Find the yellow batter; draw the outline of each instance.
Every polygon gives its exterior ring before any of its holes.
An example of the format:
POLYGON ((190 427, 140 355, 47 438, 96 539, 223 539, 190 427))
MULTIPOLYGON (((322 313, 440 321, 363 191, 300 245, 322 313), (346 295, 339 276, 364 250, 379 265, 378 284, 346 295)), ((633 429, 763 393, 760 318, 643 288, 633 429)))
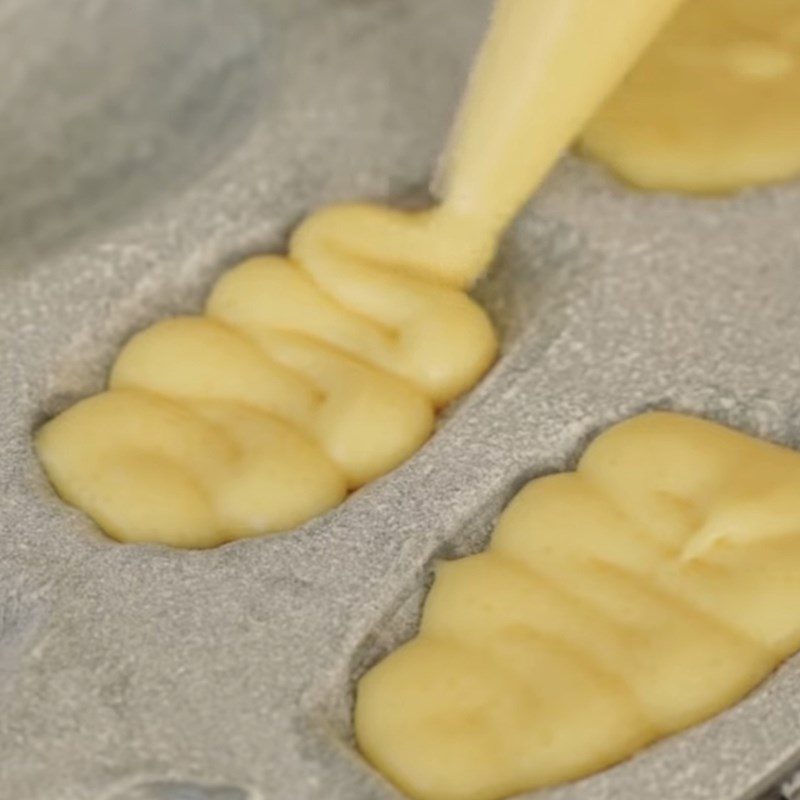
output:
POLYGON ((475 216, 480 226, 502 231, 579 133, 598 107, 633 65, 683 0, 497 0, 490 28, 471 79, 469 90, 458 118, 444 165, 442 192, 445 205, 463 214, 475 216))
POLYGON ((313 215, 295 232, 288 259, 268 257, 251 260, 224 276, 211 295, 206 316, 167 320, 134 337, 119 356, 106 393, 85 400, 44 426, 36 438, 41 461, 60 495, 92 516, 107 533, 122 541, 154 541, 183 547, 208 547, 233 538, 288 529, 338 504, 348 491, 391 470, 416 450, 431 433, 434 412, 474 384, 496 356, 496 338, 484 313, 464 293, 492 259, 498 237, 594 109, 635 60, 680 0, 591 0, 500 0, 452 142, 442 205, 427 212, 408 214, 367 206, 332 208, 313 215))
POLYGON ((119 354, 106 393, 84 400, 45 425, 36 437, 39 456, 62 497, 90 514, 107 533, 122 541, 152 541, 187 547, 209 547, 230 539, 288 529, 338 504, 353 489, 391 470, 417 449, 431 433, 435 411, 471 386, 491 364, 496 352, 496 338, 486 314, 461 290, 481 269, 486 256, 475 246, 462 253, 451 242, 471 243, 474 237, 441 211, 407 214, 365 206, 342 206, 313 214, 294 234, 288 258, 256 257, 225 274, 212 292, 205 316, 168 319, 136 335, 119 354))
POLYGON ((581 140, 582 150, 605 161, 626 180, 644 188, 718 192, 789 178, 800 173, 800 0, 689 0, 586 129, 581 140))
POLYGON ((411 797, 421 800, 492 800, 548 784, 573 779, 620 761, 651 741, 701 721, 739 700, 800 645, 800 454, 698 419, 667 413, 650 413, 621 423, 600 436, 586 451, 576 471, 535 480, 522 490, 502 516, 486 553, 440 565, 424 610, 419 635, 369 671, 359 683, 355 716, 358 745, 372 762, 411 797))

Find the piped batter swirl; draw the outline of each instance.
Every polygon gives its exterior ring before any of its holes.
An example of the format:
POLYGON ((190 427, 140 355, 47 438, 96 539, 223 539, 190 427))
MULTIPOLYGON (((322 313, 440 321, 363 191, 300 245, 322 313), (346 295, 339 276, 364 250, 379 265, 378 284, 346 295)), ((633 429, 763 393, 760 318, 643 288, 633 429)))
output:
POLYGON ((575 471, 540 478, 525 486, 502 515, 486 552, 440 565, 425 605, 418 635, 371 669, 359 682, 354 729, 363 754, 410 797, 419 800, 494 800, 586 775, 624 759, 652 741, 702 721, 739 700, 800 645, 800 454, 700 419, 669 413, 651 413, 632 418, 606 431, 589 446, 575 471))
POLYGON ((45 425, 37 435, 37 449, 48 474, 63 499, 87 512, 109 535, 122 541, 151 541, 186 547, 213 546, 232 539, 291 528, 339 504, 350 491, 390 471, 417 450, 431 434, 436 411, 473 385, 493 361, 498 344, 487 315, 463 290, 479 274, 493 250, 493 242, 476 237, 475 226, 440 209, 413 214, 355 205, 328 208, 310 217, 292 236, 289 257, 265 256, 250 259, 226 273, 212 290, 204 315, 169 318, 134 336, 117 356, 107 391, 82 401, 45 425))

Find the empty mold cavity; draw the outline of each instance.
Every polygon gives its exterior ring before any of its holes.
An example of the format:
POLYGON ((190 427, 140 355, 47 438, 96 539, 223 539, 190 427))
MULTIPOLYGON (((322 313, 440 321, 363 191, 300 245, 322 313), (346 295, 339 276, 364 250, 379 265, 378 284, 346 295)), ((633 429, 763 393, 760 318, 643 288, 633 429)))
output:
POLYGON ((14 0, 0 17, 0 53, 5 53, 4 80, 0 90, 0 148, 4 155, 0 168, 0 239, 3 243, 0 270, 17 271, 56 248, 66 246, 78 236, 99 231, 166 194, 179 190, 212 166, 239 141, 252 124, 278 64, 268 26, 269 4, 258 9, 243 0, 139 0, 135 3, 73 0, 14 0))

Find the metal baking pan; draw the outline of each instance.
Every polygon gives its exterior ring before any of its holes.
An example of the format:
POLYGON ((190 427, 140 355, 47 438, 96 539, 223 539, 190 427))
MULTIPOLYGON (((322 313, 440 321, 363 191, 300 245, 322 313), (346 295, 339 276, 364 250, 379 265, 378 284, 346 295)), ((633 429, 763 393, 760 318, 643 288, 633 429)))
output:
MULTIPOLYGON (((196 310, 215 276, 247 253, 281 250, 288 230, 305 212, 329 201, 368 198, 420 202, 488 11, 488 0, 0 0, 0 658, 0 799, 5 800, 389 800, 400 796, 357 754, 350 722, 353 683, 368 665, 412 633, 434 560, 470 553, 484 546, 496 515, 526 479, 569 466, 594 432, 637 411, 657 406, 697 413, 795 447, 800 444, 800 183, 716 199, 635 193, 588 162, 568 157, 515 224, 492 271, 476 290, 503 333, 503 355, 488 377, 445 415, 434 438, 410 462, 298 531, 195 553, 112 542, 54 495, 34 457, 30 433, 50 415, 100 388, 114 354, 130 334, 163 315, 196 310)), ((768 790, 800 760, 800 661, 794 659, 734 708, 595 777, 529 796, 542 800, 746 800, 768 790)))

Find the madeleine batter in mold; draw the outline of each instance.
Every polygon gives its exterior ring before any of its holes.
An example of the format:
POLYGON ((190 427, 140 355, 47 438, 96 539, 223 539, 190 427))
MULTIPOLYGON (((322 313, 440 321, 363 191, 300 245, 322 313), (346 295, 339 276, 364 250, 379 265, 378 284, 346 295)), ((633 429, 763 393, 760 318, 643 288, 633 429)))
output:
POLYGON ((359 685, 354 719, 359 746, 372 763, 415 800, 492 800, 585 775, 624 759, 651 741, 704 720, 739 700, 800 645, 800 454, 712 423, 676 414, 652 412, 619 424, 597 438, 585 452, 576 471, 534 480, 517 495, 500 519, 487 552, 440 565, 424 609, 419 634, 367 673, 359 685))
POLYGON ((211 295, 205 316, 166 320, 135 336, 118 357, 107 392, 85 400, 44 426, 37 436, 38 455, 62 498, 86 511, 108 533, 121 541, 155 541, 178 546, 206 547, 231 539, 290 528, 338 504, 350 490, 391 470, 415 451, 431 433, 434 411, 474 385, 495 358, 496 339, 485 313, 463 293, 489 264, 500 235, 595 107, 625 73, 679 0, 608 0, 601 15, 593 0, 500 0, 451 144, 440 207, 414 214, 367 206, 334 207, 314 214, 294 233, 288 258, 254 258, 224 276, 211 295))
POLYGON ((621 176, 639 187, 704 192, 720 192, 789 178, 800 173, 800 0, 688 0, 582 134, 581 147, 585 152, 604 161, 621 176))
POLYGON ((155 541, 187 547, 212 546, 230 539, 290 528, 338 504, 353 489, 391 470, 417 449, 431 433, 435 410, 469 388, 493 361, 497 343, 488 317, 461 289, 483 265, 484 254, 467 231, 457 241, 470 244, 467 254, 449 246, 456 224, 442 211, 408 214, 363 206, 331 208, 312 216, 294 233, 288 258, 256 257, 226 273, 213 290, 204 316, 167 319, 138 334, 122 350, 111 373, 108 391, 83 401, 44 426, 36 439, 40 457, 63 498, 88 512, 111 535, 122 541, 155 541))

